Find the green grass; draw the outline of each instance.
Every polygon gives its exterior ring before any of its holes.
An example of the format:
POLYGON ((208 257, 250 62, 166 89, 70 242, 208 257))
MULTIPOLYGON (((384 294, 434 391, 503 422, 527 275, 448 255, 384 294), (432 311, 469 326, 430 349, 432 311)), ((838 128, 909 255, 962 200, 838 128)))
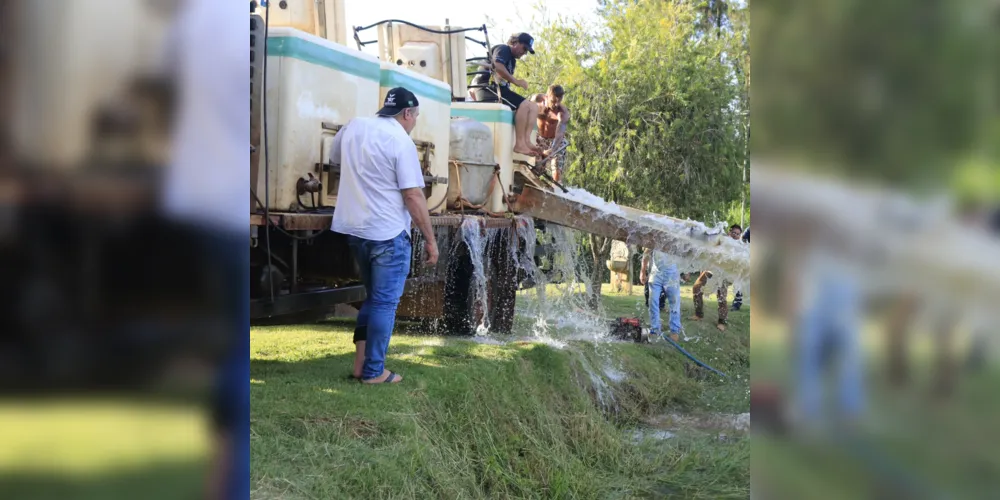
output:
POLYGON ((152 499, 197 498, 203 490, 209 445, 204 412, 191 405, 118 399, 64 398, 45 400, 0 402, 0 491, 3 498, 34 499, 152 499))
MULTIPOLYGON (((731 329, 722 335, 714 327, 714 307, 705 323, 687 324, 688 334, 702 339, 689 347, 694 354, 731 376, 725 381, 686 377, 683 357, 668 345, 570 343, 564 350, 528 341, 495 346, 454 338, 410 334, 393 336, 387 367, 407 377, 399 385, 363 386, 347 379, 352 364, 351 322, 326 322, 314 325, 254 328, 251 333, 251 485, 254 498, 709 498, 746 498, 749 493, 749 438, 728 432, 732 439, 719 440, 716 432, 682 432, 672 440, 635 442, 631 431, 653 416, 672 413, 746 412, 749 408, 749 311, 730 313, 731 329), (608 391, 602 406, 587 367, 595 370, 608 391), (609 362, 628 375, 618 383, 601 370, 609 362)), ((608 295, 604 300, 609 316, 633 315, 643 289, 636 287, 637 296, 608 295)), ((685 289, 684 313, 691 314, 690 289, 685 289)))

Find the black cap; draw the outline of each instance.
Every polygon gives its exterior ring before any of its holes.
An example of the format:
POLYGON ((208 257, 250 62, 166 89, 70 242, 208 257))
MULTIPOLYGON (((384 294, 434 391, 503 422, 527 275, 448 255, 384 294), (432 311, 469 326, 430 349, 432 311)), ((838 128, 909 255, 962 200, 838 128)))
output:
POLYGON ((383 106, 378 112, 378 116, 395 116, 405 109, 419 106, 418 100, 414 94, 408 90, 402 87, 398 87, 390 90, 387 94, 383 106))
POLYGON ((526 33, 519 33, 513 36, 517 41, 525 45, 531 54, 535 54, 533 47, 533 43, 534 39, 530 34, 526 33))

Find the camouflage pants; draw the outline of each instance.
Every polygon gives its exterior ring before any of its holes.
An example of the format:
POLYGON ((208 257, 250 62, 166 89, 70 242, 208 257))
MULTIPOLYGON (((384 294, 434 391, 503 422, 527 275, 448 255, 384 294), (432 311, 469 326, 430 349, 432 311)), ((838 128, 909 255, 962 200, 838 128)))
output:
MULTIPOLYGON (((548 161, 546 166, 549 175, 554 177, 557 172, 561 177, 564 173, 566 165, 567 152, 565 147, 560 152, 555 155, 548 161)), ((554 144, 554 138, 552 139, 541 137, 537 137, 537 144, 546 150, 551 149, 555 149, 564 146, 568 146, 568 142, 564 137, 560 144, 554 144)))
MULTIPOLYGON (((713 275, 708 271, 704 271, 695 282, 693 288, 693 294, 695 309, 695 316, 699 318, 704 318, 704 294, 703 289, 709 278, 713 275)), ((728 284, 724 282, 717 290, 718 310, 718 324, 724 325, 727 324, 728 312, 729 310, 727 301, 728 291, 728 284)))

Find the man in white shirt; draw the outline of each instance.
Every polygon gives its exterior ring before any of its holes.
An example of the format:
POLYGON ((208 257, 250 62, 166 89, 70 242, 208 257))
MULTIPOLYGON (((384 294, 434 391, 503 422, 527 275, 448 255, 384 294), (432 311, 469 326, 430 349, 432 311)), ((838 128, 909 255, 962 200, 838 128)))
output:
POLYGON ((402 380, 401 376, 385 369, 384 364, 398 306, 410 268, 412 251, 410 231, 413 220, 424 236, 427 265, 437 264, 438 252, 423 191, 425 184, 416 149, 409 135, 416 125, 419 114, 419 104, 416 96, 406 89, 399 87, 388 91, 384 104, 377 117, 355 118, 339 131, 333 142, 331 163, 341 165, 340 186, 331 230, 346 235, 368 294, 358 315, 354 338, 356 354, 353 376, 365 383, 396 383, 402 380))
POLYGON ((214 467, 209 479, 209 498, 247 498, 249 494, 249 421, 250 401, 249 378, 249 254, 248 197, 250 151, 247 144, 250 116, 247 108, 246 83, 250 77, 250 67, 246 59, 247 49, 246 4, 184 0, 178 7, 178 15, 165 42, 160 69, 174 80, 178 98, 170 161, 165 173, 162 197, 162 209, 169 220, 190 227, 190 243, 199 245, 199 254, 227 288, 223 301, 226 324, 222 327, 229 337, 228 352, 219 369, 213 398, 212 413, 217 445, 214 467))

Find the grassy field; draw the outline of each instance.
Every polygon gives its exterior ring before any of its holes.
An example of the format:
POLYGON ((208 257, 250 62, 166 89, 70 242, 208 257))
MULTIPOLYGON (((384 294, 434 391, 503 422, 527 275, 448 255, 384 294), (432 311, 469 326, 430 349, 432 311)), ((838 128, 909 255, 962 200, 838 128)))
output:
MULTIPOLYGON (((700 338, 685 347, 729 378, 687 376, 684 358, 669 345, 569 343, 564 349, 527 341, 500 345, 416 334, 394 335, 387 365, 407 378, 399 385, 363 386, 349 379, 353 353, 350 322, 327 322, 311 325, 254 328, 251 333, 251 485, 253 498, 311 499, 356 498, 746 498, 749 493, 749 438, 741 433, 711 426, 671 427, 676 436, 669 439, 636 439, 636 429, 652 429, 657 417, 670 414, 683 415, 698 423, 700 416, 749 412, 749 310, 730 313, 731 328, 724 334, 714 329, 714 302, 707 301, 708 319, 700 323, 685 322, 688 336, 700 338)), ((637 286, 635 296, 605 295, 607 315, 634 315, 643 289, 637 286)), ((690 288, 683 289, 683 314, 692 314, 690 288)))
POLYGON ((64 397, 26 401, 5 400, 0 402, 0 498, 33 500, 62 499, 159 499, 198 498, 202 495, 208 461, 209 445, 205 411, 197 405, 145 400, 133 396, 129 398, 64 397))

